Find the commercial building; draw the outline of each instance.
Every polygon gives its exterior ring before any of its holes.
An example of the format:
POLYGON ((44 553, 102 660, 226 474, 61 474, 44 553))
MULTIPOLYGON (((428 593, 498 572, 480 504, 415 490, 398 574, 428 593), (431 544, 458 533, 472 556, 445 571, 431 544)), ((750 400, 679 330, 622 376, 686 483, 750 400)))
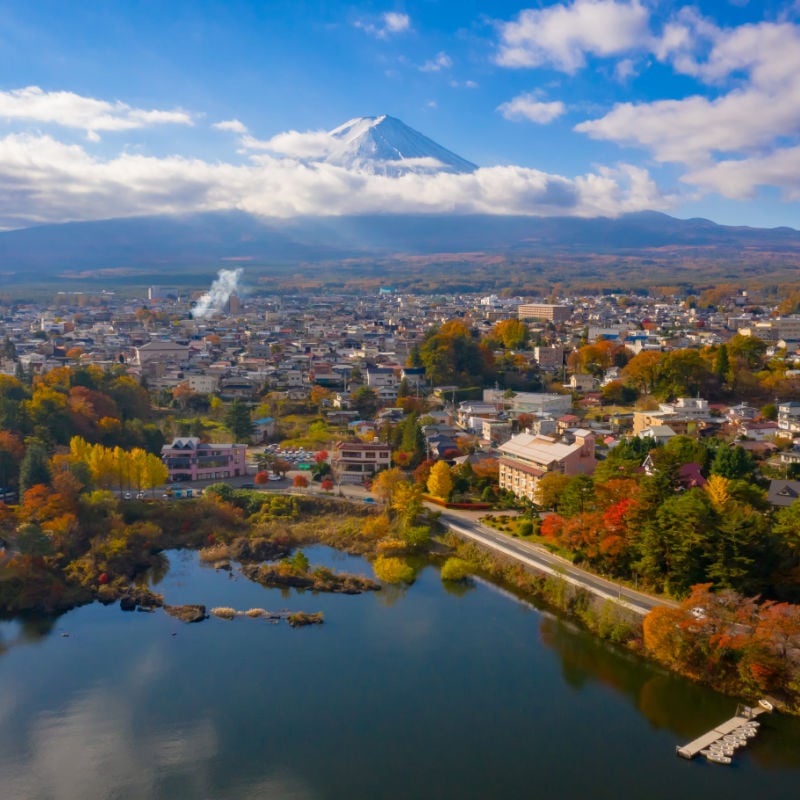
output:
POLYGON ((162 448, 162 458, 168 470, 170 481, 216 480, 246 475, 246 444, 216 444, 204 443, 197 437, 183 437, 174 439, 172 443, 162 448))
POLYGON ((512 492, 516 497, 524 497, 534 502, 540 502, 539 483, 542 477, 551 472, 567 475, 590 474, 595 470, 595 437, 589 430, 581 429, 572 432, 574 441, 571 445, 551 437, 524 433, 516 435, 498 448, 501 454, 499 461, 499 487, 512 492))
POLYGON ((339 482, 344 483, 359 483, 369 479, 377 472, 391 467, 391 451, 389 445, 382 443, 348 442, 340 442, 335 445, 331 461, 332 466, 339 482))
POLYGON ((542 320, 551 322, 558 324, 565 322, 570 318, 571 312, 571 307, 564 305, 543 304, 533 303, 531 304, 523 304, 518 307, 518 318, 520 321, 535 320, 542 320))

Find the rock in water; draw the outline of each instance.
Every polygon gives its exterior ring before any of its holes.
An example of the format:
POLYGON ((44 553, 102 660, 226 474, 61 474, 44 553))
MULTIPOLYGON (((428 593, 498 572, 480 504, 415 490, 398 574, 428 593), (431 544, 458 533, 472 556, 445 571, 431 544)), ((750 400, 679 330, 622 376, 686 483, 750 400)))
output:
POLYGON ((163 607, 168 614, 184 622, 189 623, 204 621, 207 617, 205 605, 165 605, 163 607))

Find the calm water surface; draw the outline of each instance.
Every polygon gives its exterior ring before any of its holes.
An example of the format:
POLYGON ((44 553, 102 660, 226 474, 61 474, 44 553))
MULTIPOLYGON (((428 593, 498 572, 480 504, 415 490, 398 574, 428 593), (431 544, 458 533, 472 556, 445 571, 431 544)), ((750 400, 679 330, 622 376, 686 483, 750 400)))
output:
MULTIPOLYGON (((48 631, 34 624, 0 623, 0 799, 92 800, 110 798, 332 799, 337 798, 627 798, 780 799, 800 797, 800 722, 773 714, 732 768, 678 760, 673 749, 733 714, 735 701, 666 674, 488 586, 478 584, 468 591, 447 592, 434 568, 426 568, 412 588, 357 596, 331 596, 271 590, 199 565, 194 552, 170 553, 171 570, 158 587, 168 602, 326 612, 326 625, 299 629, 248 619, 185 625, 163 614, 123 613, 115 606, 92 605, 66 614, 48 631)), ((318 546, 306 551, 313 562, 371 575, 367 563, 318 546)))

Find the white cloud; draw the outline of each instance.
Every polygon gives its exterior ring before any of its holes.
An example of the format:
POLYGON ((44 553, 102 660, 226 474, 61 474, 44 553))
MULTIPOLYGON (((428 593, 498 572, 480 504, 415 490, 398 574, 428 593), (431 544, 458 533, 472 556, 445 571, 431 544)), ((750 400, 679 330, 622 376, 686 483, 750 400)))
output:
POLYGON ((717 192, 726 197, 739 200, 753 197, 758 186, 772 186, 780 189, 784 200, 791 202, 800 201, 800 146, 777 149, 768 155, 746 159, 727 160, 690 172, 681 178, 685 182, 699 187, 704 190, 717 192))
POLYGON ((646 104, 620 103, 602 118, 581 123, 575 126, 576 131, 589 134, 592 138, 642 146, 650 149, 658 161, 694 164, 706 162, 716 154, 737 152, 771 144, 780 134, 797 130, 800 125, 800 79, 789 96, 780 97, 753 90, 737 90, 715 100, 697 95, 681 100, 667 100, 646 104))
POLYGON ((468 80, 461 82, 457 80, 451 80, 449 83, 450 87, 457 88, 477 89, 479 85, 476 81, 472 80, 468 80))
POLYGON ((328 215, 375 213, 450 213, 608 215, 649 208, 666 208, 670 199, 662 197, 645 171, 626 166, 614 170, 605 168, 574 179, 516 166, 484 168, 468 174, 408 174, 398 177, 357 173, 325 163, 311 163, 257 153, 244 165, 172 157, 160 158, 123 153, 106 161, 96 158, 77 145, 67 145, 47 136, 12 134, 0 139, 0 227, 21 227, 33 223, 214 210, 238 209, 265 216, 328 215))
POLYGON ((675 68, 710 83, 734 80, 740 85, 715 98, 697 94, 686 98, 645 103, 625 103, 617 105, 603 117, 581 123, 574 129, 594 138, 645 147, 659 160, 687 164, 699 170, 721 155, 743 155, 748 158, 761 157, 777 143, 797 137, 800 132, 800 27, 788 24, 761 23, 728 30, 713 28, 694 14, 683 18, 692 20, 702 28, 701 35, 712 42, 705 60, 699 60, 693 50, 694 32, 683 36, 673 31, 660 42, 670 41, 659 53, 659 57, 671 59, 675 68))
POLYGON ((452 67, 452 60, 445 52, 439 52, 435 58, 427 61, 423 65, 419 67, 420 71, 427 72, 435 72, 452 67))
POLYGON ((400 34, 411 30, 411 21, 409 15, 397 12, 385 12, 376 19, 369 19, 365 18, 356 20, 354 26, 375 37, 381 39, 385 39, 392 35, 400 34))
POLYGON ((164 124, 194 125, 191 114, 181 110, 150 110, 134 108, 120 101, 112 102, 86 97, 67 91, 47 92, 36 86, 30 86, 25 88, 0 92, 0 117, 13 120, 51 124, 84 130, 91 141, 98 141, 98 131, 122 131, 164 124))
POLYGON ((241 139, 242 146, 247 150, 263 150, 294 158, 300 158, 321 159, 331 154, 338 142, 326 131, 316 131, 300 132, 292 130, 275 135, 268 140, 260 140, 248 135, 241 139))
POLYGON ((540 124, 547 124, 566 112, 566 107, 562 101, 541 102, 535 93, 525 93, 513 98, 513 99, 498 106, 497 110, 508 120, 520 120, 525 119, 540 124))
POLYGON ((585 65, 587 53, 600 56, 610 56, 647 46, 650 39, 648 25, 650 12, 637 0, 575 0, 571 5, 554 5, 540 10, 528 9, 521 11, 516 20, 498 25, 501 39, 496 62, 505 67, 534 67, 548 65, 567 73, 573 73, 585 65))
POLYGON ((394 12, 386 12, 383 16, 385 26, 387 30, 393 33, 397 33, 406 31, 410 29, 410 18, 407 14, 394 12))
POLYGON ((212 127, 218 130, 226 131, 244 135, 248 133, 248 129, 242 122, 235 118, 234 119, 221 121, 213 124, 212 127))
POLYGON ((615 65, 614 71, 614 75, 617 80, 623 83, 637 74, 637 71, 635 63, 632 59, 623 59, 615 65))

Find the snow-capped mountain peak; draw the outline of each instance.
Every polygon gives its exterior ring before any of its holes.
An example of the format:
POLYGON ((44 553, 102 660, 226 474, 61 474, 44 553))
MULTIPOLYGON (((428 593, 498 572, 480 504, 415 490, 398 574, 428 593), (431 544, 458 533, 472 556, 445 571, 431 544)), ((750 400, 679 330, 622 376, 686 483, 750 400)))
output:
POLYGON ((406 125, 401 121, 386 114, 376 117, 361 117, 353 119, 330 131, 329 136, 334 140, 330 151, 324 160, 329 163, 355 171, 394 177, 410 173, 427 174, 440 172, 455 173, 467 173, 476 170, 477 166, 469 162, 406 125))

